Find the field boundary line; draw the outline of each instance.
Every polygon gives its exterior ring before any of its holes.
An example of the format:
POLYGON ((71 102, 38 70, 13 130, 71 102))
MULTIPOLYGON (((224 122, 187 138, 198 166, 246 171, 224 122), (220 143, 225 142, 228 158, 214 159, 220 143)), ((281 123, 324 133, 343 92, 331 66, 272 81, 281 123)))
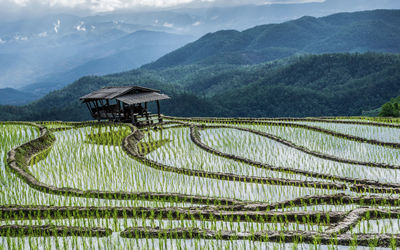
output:
POLYGON ((275 178, 251 176, 239 175, 230 173, 216 172, 212 172, 201 170, 196 170, 184 168, 181 168, 165 165, 149 159, 139 154, 137 147, 137 143, 143 138, 143 134, 137 129, 136 131, 126 137, 123 142, 123 148, 126 153, 132 158, 154 169, 197 177, 200 177, 214 179, 229 181, 234 181, 274 185, 282 185, 303 187, 325 189, 339 189, 343 190, 347 188, 347 186, 343 184, 337 183, 306 181, 293 180, 281 178, 275 178))
MULTIPOLYGON (((222 125, 210 125, 212 126, 205 125, 200 126, 194 126, 195 130, 204 129, 218 129, 222 128, 233 129, 247 132, 262 136, 287 146, 305 153, 322 159, 327 160, 333 161, 341 163, 346 163, 354 165, 361 165, 363 166, 397 170, 400 169, 400 166, 395 166, 384 164, 366 162, 356 161, 346 159, 318 152, 313 151, 301 146, 299 146, 289 141, 273 135, 263 132, 251 129, 232 126, 222 125)), ((228 156, 235 156, 230 154, 226 154, 216 150, 201 142, 200 138, 196 138, 199 144, 206 147, 204 149, 208 148, 216 153, 220 153, 224 154, 228 156)), ((393 184, 395 185, 390 187, 399 187, 400 189, 400 184, 393 184)), ((373 185, 375 181, 370 181, 373 185)), ((353 181, 356 179, 350 179, 349 180, 353 181)), ((289 168, 281 168, 284 169, 291 169, 289 168)), ((313 173, 308 171, 307 171, 307 173, 313 173)), ((326 178, 332 178, 333 176, 326 178)), ((263 162, 259 164, 264 164, 263 162)))
POLYGON ((327 118, 322 117, 316 118, 292 118, 288 117, 276 118, 256 118, 244 117, 232 118, 210 117, 194 117, 188 118, 184 117, 164 116, 164 118, 174 120, 185 120, 187 121, 195 119, 196 120, 200 120, 203 122, 207 122, 210 120, 214 120, 223 122, 225 121, 229 121, 233 122, 238 121, 251 121, 252 123, 260 121, 275 121, 298 122, 321 122, 330 123, 347 124, 358 125, 375 126, 379 127, 400 128, 400 124, 381 123, 375 122, 349 121, 339 120, 334 120, 327 118))
POLYGON ((210 123, 231 124, 238 124, 259 125, 263 125, 276 126, 298 128, 314 131, 326 134, 343 139, 345 139, 362 143, 368 143, 368 144, 398 149, 400 147, 400 143, 386 142, 356 136, 343 133, 337 132, 330 130, 303 124, 285 122, 281 122, 277 121, 277 122, 257 120, 205 120, 201 119, 197 120, 189 118, 182 119, 180 118, 167 118, 173 120, 182 120, 196 122, 210 123))
POLYGON ((86 227, 66 226, 44 225, 39 226, 35 225, 0 225, 0 236, 10 237, 20 237, 24 236, 37 237, 46 237, 69 236, 92 237, 107 237, 112 234, 112 230, 107 228, 93 227, 86 227))
POLYGON ((48 129, 40 125, 36 124, 36 126, 40 128, 41 135, 37 138, 10 150, 7 154, 7 162, 6 166, 22 180, 31 187, 41 192, 58 195, 63 195, 81 197, 104 199, 127 200, 145 200, 156 201, 173 202, 196 203, 205 205, 209 205, 214 203, 223 204, 242 204, 247 202, 234 199, 182 194, 176 193, 137 192, 111 191, 89 190, 81 190, 76 188, 66 187, 60 188, 52 185, 48 185, 39 181, 27 171, 27 167, 31 162, 32 157, 50 148, 55 139, 54 137, 48 129))
POLYGON ((304 243, 330 245, 330 244, 349 246, 365 246, 388 247, 392 246, 393 242, 398 246, 400 243, 400 234, 349 234, 333 235, 321 232, 311 231, 265 231, 247 232, 225 231, 217 231, 192 227, 188 228, 179 228, 163 229, 152 227, 132 227, 126 229, 119 235, 124 238, 158 238, 181 239, 204 239, 227 240, 246 240, 267 242, 288 243, 304 243))
MULTIPOLYGON (((362 184, 362 186, 356 186, 361 188, 361 190, 365 191, 365 184, 369 187, 380 187, 391 188, 390 190, 394 192, 400 193, 400 184, 383 183, 376 181, 365 179, 358 179, 327 174, 318 173, 304 170, 289 168, 272 166, 272 165, 255 161, 239 156, 222 152, 215 149, 207 145, 201 141, 201 139, 198 126, 191 126, 191 138, 194 143, 203 150, 221 157, 245 163, 259 168, 272 170, 273 171, 288 173, 298 174, 309 177, 325 179, 325 180, 338 181, 344 182, 352 185, 357 184, 362 184)), ((251 132, 250 130, 226 126, 220 126, 216 127, 203 127, 206 128, 228 128, 241 130, 251 132)), ((376 190, 382 190, 381 188, 376 190)), ((288 145, 286 146, 293 147, 288 145)))

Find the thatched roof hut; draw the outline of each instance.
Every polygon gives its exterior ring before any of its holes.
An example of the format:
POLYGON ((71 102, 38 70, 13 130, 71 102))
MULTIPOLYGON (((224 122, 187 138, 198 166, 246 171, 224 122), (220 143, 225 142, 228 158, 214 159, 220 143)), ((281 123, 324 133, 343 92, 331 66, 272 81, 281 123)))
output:
POLYGON ((145 118, 145 123, 148 124, 154 123, 154 115, 151 115, 148 109, 148 102, 156 102, 157 106, 157 117, 159 122, 162 121, 160 113, 160 105, 159 101, 171 98, 158 90, 137 86, 119 86, 117 87, 106 87, 92 92, 80 98, 87 106, 93 118, 97 120, 101 120, 105 119, 114 121, 131 122, 137 125, 142 125, 144 120, 140 118, 145 118))

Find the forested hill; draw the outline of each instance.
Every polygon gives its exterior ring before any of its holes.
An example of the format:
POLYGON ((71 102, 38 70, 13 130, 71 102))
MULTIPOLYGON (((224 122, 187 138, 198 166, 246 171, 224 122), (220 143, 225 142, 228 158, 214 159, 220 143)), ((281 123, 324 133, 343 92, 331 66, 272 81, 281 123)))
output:
POLYGON ((17 105, 26 104, 32 101, 36 98, 35 94, 27 92, 24 92, 10 88, 2 88, 4 89, 0 89, 0 105, 8 104, 17 105), (24 101, 21 103, 20 99, 24 101))
POLYGON ((21 107, 0 106, 0 114, 1 120, 79 120, 90 119, 89 113, 84 105, 80 104, 79 97, 101 87, 129 84, 133 84, 157 88, 170 95, 173 99, 162 102, 162 112, 169 115, 192 116, 266 116, 270 117, 285 116, 356 115, 360 115, 362 110, 370 110, 378 107, 393 97, 400 95, 400 56, 384 54, 367 53, 365 54, 337 54, 309 55, 301 57, 249 66, 243 65, 205 65, 197 64, 154 70, 144 68, 128 72, 101 77, 84 77, 63 89, 51 93, 45 97, 29 105, 21 107))
POLYGON ((370 51, 396 53, 400 51, 400 10, 377 10, 351 13, 340 13, 321 18, 307 17, 279 24, 271 24, 258 26, 241 32, 233 30, 225 30, 208 34, 198 40, 168 54, 151 64, 144 66, 150 69, 155 69, 196 63, 207 64, 223 63, 236 64, 253 64, 282 58, 297 54, 311 53, 316 54, 342 52, 365 52, 370 51))
POLYGON ((169 115, 190 116, 308 116, 331 115, 359 115, 364 111, 376 109, 393 97, 400 95, 400 61, 398 53, 400 49, 400 10, 378 10, 361 12, 337 14, 321 18, 305 17, 285 23, 258 26, 244 31, 222 31, 206 35, 198 40, 164 56, 155 62, 131 71, 100 77, 84 77, 61 90, 52 92, 40 100, 22 107, 0 106, 0 120, 77 120, 90 119, 89 114, 84 105, 80 104, 79 97, 104 86, 135 84, 160 89, 170 95, 173 99, 163 102, 162 112, 169 115))

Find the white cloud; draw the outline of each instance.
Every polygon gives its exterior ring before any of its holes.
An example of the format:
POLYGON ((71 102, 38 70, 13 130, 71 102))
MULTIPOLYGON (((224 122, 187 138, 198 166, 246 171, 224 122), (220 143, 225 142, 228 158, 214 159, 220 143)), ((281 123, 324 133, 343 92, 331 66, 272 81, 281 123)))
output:
POLYGON ((58 33, 61 23, 60 19, 59 21, 58 19, 56 23, 54 23, 54 30, 57 34, 58 33))
POLYGON ((26 5, 32 1, 29 0, 14 0, 14 1, 17 5, 24 6, 28 6, 26 5))
POLYGON ((174 25, 172 23, 164 22, 163 26, 168 28, 172 28, 174 25))
POLYGON ((84 31, 82 32, 86 31, 86 27, 84 26, 84 22, 80 22, 80 24, 76 26, 75 27, 76 30, 79 31, 84 31))
POLYGON ((0 44, 3 44, 7 42, 5 41, 0 38, 0 44))
POLYGON ((39 37, 47 37, 48 36, 47 32, 41 32, 43 33, 39 33, 38 36, 39 37))
MULTIPOLYGON (((141 7, 169 7, 200 1, 198 0, 4 0, 14 4, 21 7, 33 6, 37 7, 42 6, 40 7, 61 8, 59 7, 76 8, 90 10, 96 12, 103 12, 112 11, 120 9, 132 8, 141 7)), ((0 3, 1 6, 1 0, 0 3)))
POLYGON ((28 37, 20 35, 15 35, 14 38, 16 41, 27 41, 28 39, 28 37))
POLYGON ((3 1, 6 3, 8 2, 20 7, 33 7, 38 8, 42 7, 53 8, 69 8, 85 10, 89 10, 93 12, 106 12, 122 9, 148 7, 160 7, 158 8, 173 7, 183 5, 189 5, 200 6, 205 4, 208 5, 226 5, 257 4, 286 3, 322 2, 326 0, 250 0, 246 1, 238 0, 0 0, 0 9, 3 1))
POLYGON ((286 4, 301 3, 305 3, 320 2, 324 2, 327 0, 270 0, 268 1, 264 1, 265 4, 286 4))
POLYGON ((195 22, 191 25, 194 26, 198 26, 202 23, 199 21, 195 22))

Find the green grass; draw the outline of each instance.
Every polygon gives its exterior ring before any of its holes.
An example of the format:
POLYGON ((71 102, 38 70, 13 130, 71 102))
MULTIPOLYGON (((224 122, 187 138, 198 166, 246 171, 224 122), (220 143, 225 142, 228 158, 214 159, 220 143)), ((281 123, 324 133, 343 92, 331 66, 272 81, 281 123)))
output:
MULTIPOLYGON (((263 248, 282 249, 338 247, 334 241, 329 244, 317 241, 304 243, 299 239, 279 242, 257 241, 251 238, 243 240, 221 240, 220 231, 253 234, 262 231, 278 232, 283 235, 297 230, 323 232, 333 225, 322 215, 326 212, 339 212, 346 216, 346 212, 366 206, 339 199, 347 195, 354 197, 372 196, 383 198, 375 205, 366 205, 372 209, 384 209, 381 211, 395 211, 399 204, 391 206, 386 201, 399 199, 399 194, 367 193, 356 193, 349 190, 351 183, 347 183, 347 188, 340 190, 263 184, 255 182, 217 179, 204 176, 192 176, 154 169, 128 156, 121 146, 132 130, 127 126, 94 124, 83 127, 75 123, 44 123, 47 128, 69 127, 73 129, 49 133, 55 140, 49 149, 44 150, 31 160, 26 170, 41 182, 59 188, 76 188, 81 190, 174 193, 236 199, 249 202, 249 207, 238 206, 225 208, 219 204, 211 208, 222 214, 234 211, 243 216, 241 219, 225 215, 218 219, 209 215, 211 209, 191 202, 172 202, 141 200, 102 199, 50 194, 34 189, 7 168, 7 152, 16 147, 39 137, 39 128, 26 124, 0 123, 0 187, 0 207, 26 205, 32 206, 43 205, 76 207, 138 208, 171 208, 164 214, 145 215, 111 214, 83 217, 72 214, 62 218, 55 213, 46 217, 30 216, 20 220, 5 217, 0 211, 0 226, 13 225, 38 226, 50 225, 93 229, 100 228, 112 230, 113 234, 107 237, 83 237, 78 234, 68 237, 57 236, 35 237, 13 237, 12 232, 4 231, 0 237, 0 244, 4 249, 49 248, 107 249, 161 248, 204 249, 216 248, 221 249, 263 248), (215 238, 207 239, 197 236, 192 239, 173 239, 165 234, 144 238, 138 235, 134 239, 122 238, 118 235, 126 229, 143 226, 157 230, 162 229, 191 228, 206 229, 217 233, 215 238), (286 217, 292 210, 321 216, 317 224, 307 219, 292 220, 286 217), (252 206, 264 206, 301 198, 305 200, 300 203, 292 203, 263 210, 257 209, 251 210, 252 206), (191 206, 190 211, 203 211, 201 217, 181 217, 177 211, 191 206), (306 199, 311 196, 322 196, 338 194, 337 198, 322 203, 315 199, 306 199), (263 217, 262 213, 269 212, 275 214, 279 210, 284 216, 263 217), (249 216, 254 212, 261 213, 254 217, 249 216)), ((399 183, 400 169, 386 169, 341 163, 312 156, 262 136, 229 128, 208 128, 199 131, 201 141, 212 148, 225 153, 274 166, 332 174, 343 177, 357 178, 388 183, 399 183)), ((173 128, 163 129, 142 129, 144 137, 136 144, 140 155, 159 164, 163 164, 181 169, 259 177, 284 178, 291 180, 331 182, 331 180, 304 175, 259 168, 238 160, 225 158, 201 149, 191 140, 189 127, 173 128)), ((261 125, 255 123, 235 125, 270 133, 315 151, 360 160, 397 164, 400 150, 376 145, 371 145, 301 128, 261 125)), ((383 233, 397 235, 400 227, 399 216, 372 212, 362 216, 348 232, 352 234, 383 233)), ((375 126, 317 122, 299 122, 361 137, 388 140, 400 135, 400 129, 375 126)), ((398 246, 393 239, 388 247, 398 246)), ((29 160, 22 157, 17 161, 29 160)), ((40 148, 40 143, 32 146, 40 148)), ((369 242, 371 246, 379 243, 369 242)))

